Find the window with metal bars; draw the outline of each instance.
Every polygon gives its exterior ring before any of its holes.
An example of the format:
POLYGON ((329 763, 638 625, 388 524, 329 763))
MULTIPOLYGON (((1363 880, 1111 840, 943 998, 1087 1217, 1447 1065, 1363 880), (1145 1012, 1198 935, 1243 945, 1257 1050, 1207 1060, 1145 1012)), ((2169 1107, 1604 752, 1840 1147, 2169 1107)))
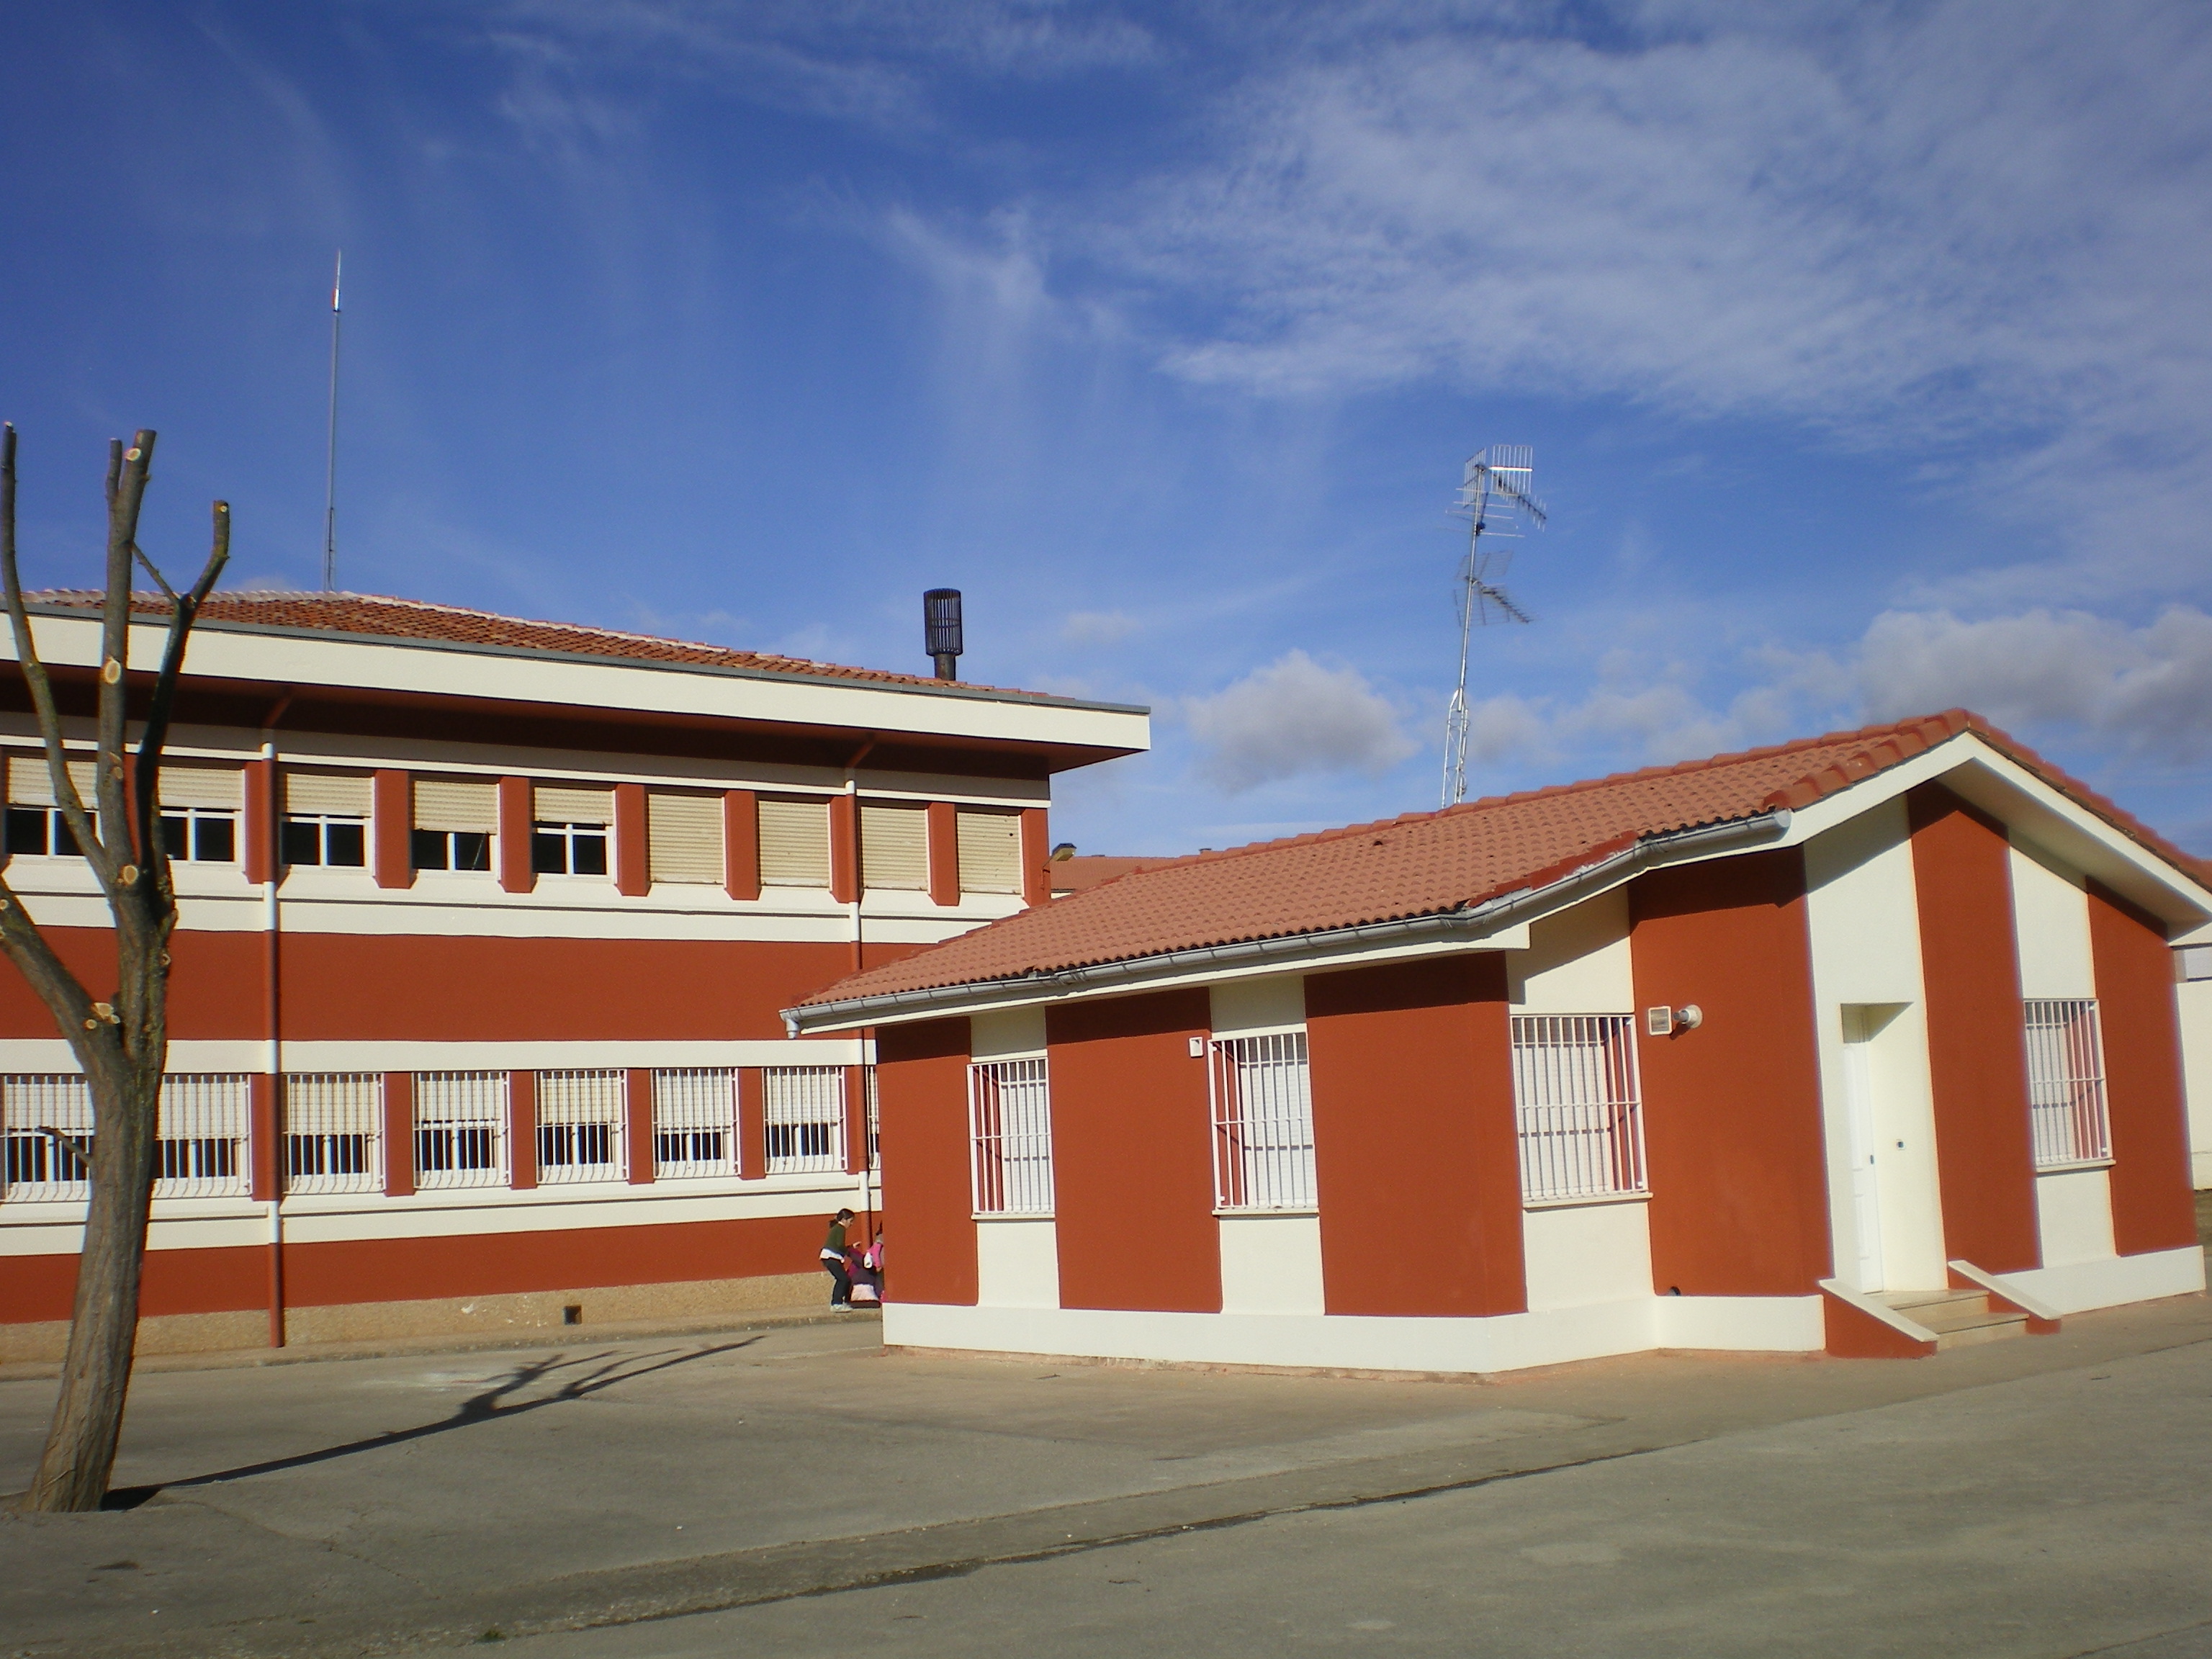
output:
POLYGON ((1516 1015, 1511 1021, 1511 1048, 1523 1197, 1531 1203, 1639 1194, 1647 1191, 1633 1015, 1516 1015))
POLYGON ((543 1071, 536 1074, 538 1176, 541 1183, 620 1180, 627 1176, 625 1148, 626 1073, 619 1069, 543 1071))
POLYGON ((2045 1169, 2106 1161, 2111 1155, 2098 1007, 2094 999, 2035 999, 2024 1001, 2031 1125, 2036 1166, 2045 1169))
POLYGON ((1313 1123, 1306 1034, 1297 1030, 1212 1040, 1209 1070, 1216 1207, 1233 1211, 1304 1211, 1316 1207, 1313 1123))
POLYGON ((507 1074, 503 1072, 447 1072, 415 1074, 413 1128, 416 1184, 424 1188, 503 1186, 507 1182, 507 1074))
POLYGON ((881 1167, 879 1140, 880 1112, 876 1067, 872 1065, 861 1068, 866 1104, 866 1168, 872 1171, 879 1171, 881 1167))
POLYGON ((726 1176, 736 1173, 737 1073, 732 1068, 663 1068, 652 1073, 654 1155, 656 1179, 726 1176))
MULTIPOLYGON (((155 1197, 165 1199, 245 1196, 251 1191, 249 1083, 245 1074, 173 1074, 162 1079, 155 1142, 155 1197)), ((23 1201, 82 1200, 88 1193, 88 1171, 83 1153, 93 1143, 93 1114, 88 1088, 81 1074, 14 1075, 0 1080, 0 1197, 23 1201)))
POLYGON ((968 1071, 974 1209, 977 1214, 1049 1216, 1054 1212, 1047 1059, 1036 1057, 973 1062, 968 1071))
POLYGON ((380 1073, 307 1073, 286 1076, 284 1137, 287 1190, 301 1194, 380 1191, 385 1184, 383 1158, 383 1079, 380 1073))
POLYGON ((769 1174, 842 1170, 844 1167, 844 1069, 841 1066, 763 1067, 763 1099, 766 1146, 765 1168, 769 1174))
POLYGON ((88 1193, 88 1168, 82 1153, 90 1147, 93 1136, 92 1102, 83 1077, 75 1074, 30 1074, 0 1078, 0 1199, 26 1202, 82 1200, 88 1193))

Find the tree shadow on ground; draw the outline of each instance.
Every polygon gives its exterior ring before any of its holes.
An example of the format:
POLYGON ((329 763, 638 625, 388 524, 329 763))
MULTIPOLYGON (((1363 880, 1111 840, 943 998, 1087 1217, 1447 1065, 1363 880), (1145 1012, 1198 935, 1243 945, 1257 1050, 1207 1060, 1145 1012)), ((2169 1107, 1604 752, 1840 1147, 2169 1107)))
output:
POLYGON ((576 1402, 617 1385, 697 1360, 742 1350, 763 1339, 757 1337, 676 1353, 559 1355, 526 1363, 462 1401, 450 1416, 410 1429, 387 1431, 331 1447, 155 1485, 110 1489, 101 1506, 110 1510, 136 1509, 158 1495, 307 1467, 362 1453, 385 1449, 490 1422, 513 1419, 550 1406, 576 1402), (517 1401, 514 1397, 536 1384, 561 1377, 552 1391, 517 1401))

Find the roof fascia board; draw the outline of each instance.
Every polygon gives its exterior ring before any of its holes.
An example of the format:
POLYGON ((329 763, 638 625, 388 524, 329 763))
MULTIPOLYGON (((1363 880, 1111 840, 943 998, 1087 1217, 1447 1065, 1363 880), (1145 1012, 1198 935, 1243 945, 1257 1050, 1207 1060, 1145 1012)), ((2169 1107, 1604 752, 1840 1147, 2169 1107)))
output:
POLYGON ((1527 949, 1531 922, 1612 889, 1646 869, 1722 856, 1784 838, 1792 822, 1790 810, 1778 808, 1759 815, 1646 838, 1540 887, 1513 890, 1466 909, 1314 933, 1202 947, 1008 980, 981 981, 784 1010, 787 1034, 793 1037, 1063 1001, 1077 997, 1119 995, 1265 975, 1316 971, 1460 951, 1527 949))
MULTIPOLYGON (((544 653, 503 646, 358 635, 203 621, 193 629, 186 669, 191 678, 267 681, 374 691, 404 691, 654 714, 678 708, 687 713, 851 729, 1044 743, 1139 752, 1149 747, 1149 711, 1132 706, 1083 702, 1045 694, 865 681, 739 666, 544 653)), ((98 662, 100 622, 95 615, 48 606, 35 611, 33 634, 42 658, 52 664, 92 667, 98 662)), ((130 665, 149 673, 157 667, 167 630, 157 622, 133 620, 130 665)), ((0 660, 14 660, 13 641, 0 640, 0 660)))
POLYGON ((2093 811, 2067 796, 1971 729, 1799 809, 1786 842, 1797 845, 1927 782, 1940 782, 2065 863, 2161 917, 2171 927, 2196 928, 2212 918, 2212 894, 2173 865, 2093 811))

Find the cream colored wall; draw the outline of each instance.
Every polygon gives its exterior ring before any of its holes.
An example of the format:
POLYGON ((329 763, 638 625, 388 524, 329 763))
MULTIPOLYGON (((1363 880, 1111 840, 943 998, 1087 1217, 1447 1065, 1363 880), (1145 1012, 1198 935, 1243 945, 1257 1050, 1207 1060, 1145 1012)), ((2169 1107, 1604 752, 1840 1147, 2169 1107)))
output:
POLYGON ((1509 953, 1509 995, 1516 1013, 1626 1013, 1634 1009, 1627 890, 1620 887, 1530 925, 1528 949, 1509 953))
POLYGON ((1000 1307, 1057 1308, 1060 1301, 1055 1221, 1049 1217, 984 1217, 976 1221, 979 1305, 1000 1307))
POLYGON ((1218 1221, 1223 1312, 1232 1314, 1319 1314, 1325 1311, 1319 1218, 1310 1214, 1243 1214, 1221 1216, 1218 1221))
POLYGON ((2042 1267, 2053 1267, 2106 1259, 2116 1255, 2108 1170, 2105 1167, 2051 1171, 2036 1176, 2036 1194, 2042 1267))
POLYGON ((2183 982, 2177 986, 2192 1162, 2193 1183, 2198 1189, 2212 1188, 2212 979, 2183 982))
POLYGON ((1227 981, 1210 987, 1211 1024, 1214 1036, 1225 1036, 1302 1026, 1305 1018, 1303 976, 1291 975, 1227 981))
POLYGON ((1844 1043, 1845 1007, 1868 1011, 1859 1017, 1873 1032, 1867 1054, 1873 1097, 1871 1135, 1887 1288, 1941 1288, 1946 1283, 1915 884, 1905 804, 1901 799, 1883 802, 1807 843, 1808 919, 1813 968, 1835 1270, 1849 1281, 1861 1255, 1857 1218, 1851 1196, 1855 1163, 1844 1043))
POLYGON ((1550 1206, 1523 1211, 1524 1265, 1528 1310, 1531 1313, 1650 1298, 1653 1292, 1647 1204, 1640 1201, 1550 1206))
POLYGON ((1042 1054, 1047 1048, 1045 1014, 1042 1008, 1027 1008, 975 1014, 970 1018, 970 1054, 977 1061, 1042 1054))
POLYGON ((2029 844, 2014 842, 2010 852, 2015 932, 2024 999, 2090 999, 2096 995, 2086 890, 2080 876, 2029 844))

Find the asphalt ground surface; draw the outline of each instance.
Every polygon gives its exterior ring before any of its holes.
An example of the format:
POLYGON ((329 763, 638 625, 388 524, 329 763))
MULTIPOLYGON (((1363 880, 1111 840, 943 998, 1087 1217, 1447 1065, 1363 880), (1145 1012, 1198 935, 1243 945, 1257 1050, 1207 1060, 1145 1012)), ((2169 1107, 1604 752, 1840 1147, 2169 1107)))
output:
MULTIPOLYGON (((412 1353, 253 1369, 164 1370, 139 1377, 116 1478, 137 1506, 94 1516, 0 1517, 0 1655, 409 1653, 496 1639, 543 1656, 1047 1651, 1238 1654, 1302 1650, 1519 1654, 2212 1654, 2212 1302, 2191 1297, 2069 1318, 2063 1332, 1899 1362, 1697 1355, 1641 1355, 1477 1382, 1280 1376, 883 1352, 873 1322, 585 1342, 503 1352, 412 1353)), ((0 1380, 0 1487, 27 1479, 52 1396, 50 1378, 0 1380)))

